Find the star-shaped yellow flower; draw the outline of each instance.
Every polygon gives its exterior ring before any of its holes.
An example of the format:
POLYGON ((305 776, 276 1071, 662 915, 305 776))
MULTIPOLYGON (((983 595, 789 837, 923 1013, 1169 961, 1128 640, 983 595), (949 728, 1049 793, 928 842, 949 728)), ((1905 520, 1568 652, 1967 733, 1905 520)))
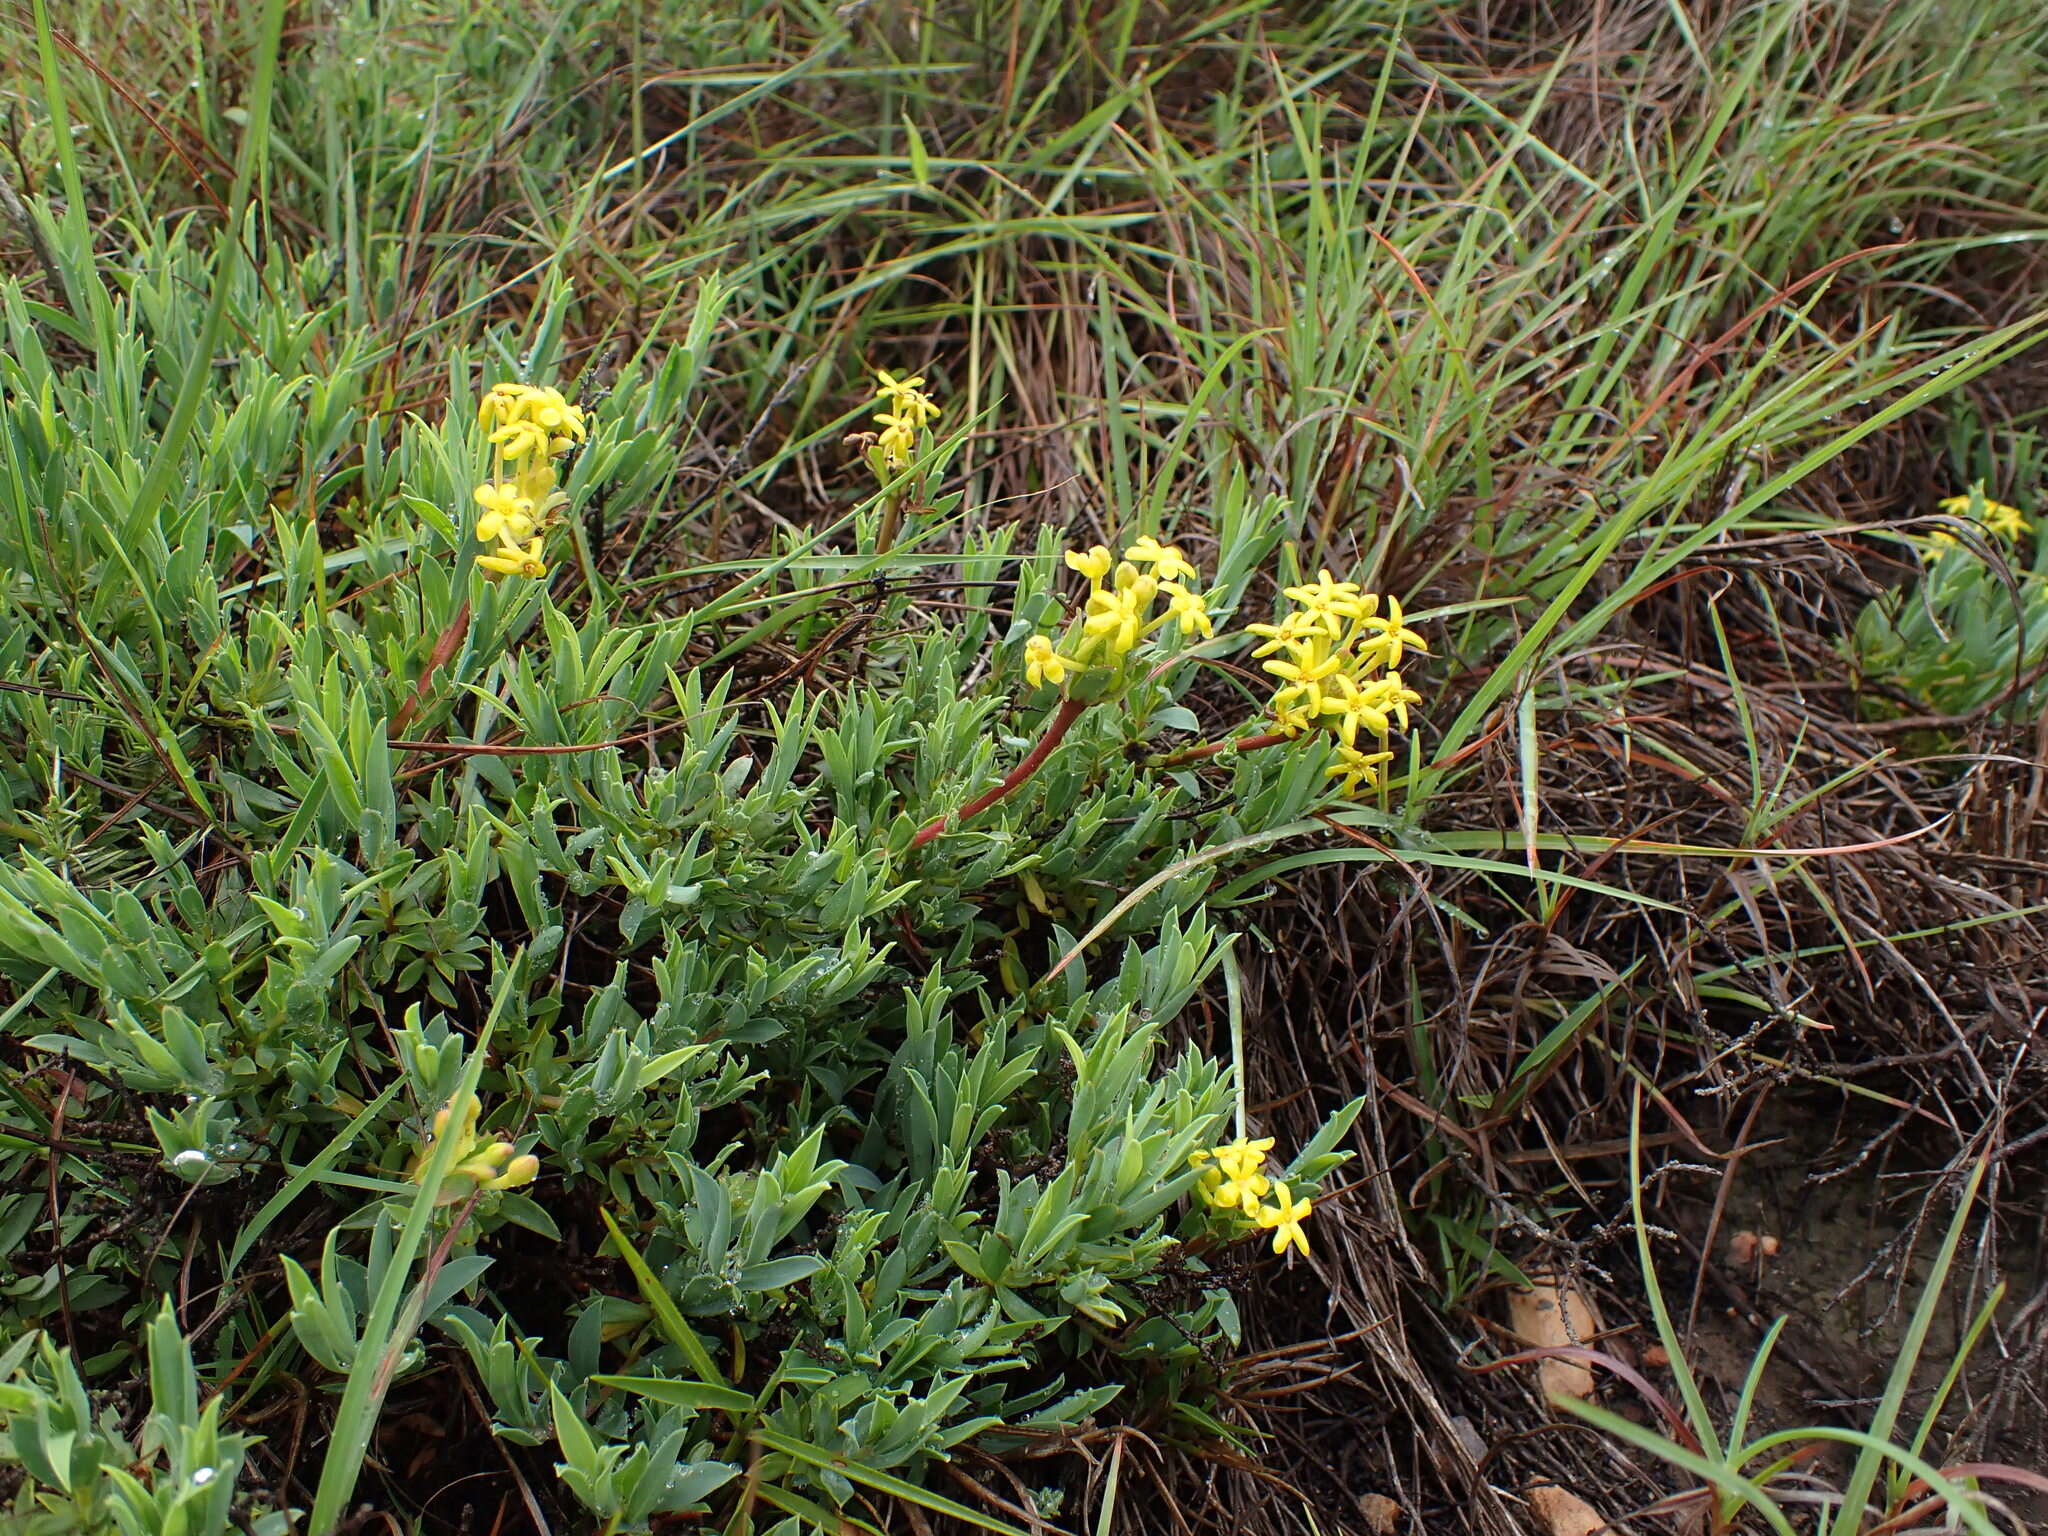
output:
POLYGON ((1318 709, 1312 713, 1308 705, 1309 690, 1297 685, 1277 690, 1271 702, 1274 727, 1281 734, 1292 738, 1313 727, 1320 712, 1320 694, 1318 690, 1318 709))
POLYGON ((1245 626, 1246 632, 1263 638, 1265 642, 1251 652, 1254 660, 1275 654, 1311 637, 1332 638, 1316 616, 1304 610, 1293 610, 1275 623, 1253 623, 1245 626))
POLYGON ((1213 622, 1201 597, 1174 581, 1162 581, 1159 588, 1169 598, 1168 617, 1176 623, 1183 634, 1201 634, 1204 638, 1214 637, 1213 622))
POLYGON ((1262 664, 1265 671, 1303 690, 1304 703, 1312 716, 1323 712, 1324 693, 1323 684, 1344 673, 1348 658, 1327 651, 1320 640, 1312 640, 1288 642, 1291 657, 1284 659, 1269 659, 1262 664))
POLYGON ((1362 788, 1376 788, 1379 782, 1379 771, 1382 765, 1392 760, 1394 755, 1389 749, 1369 753, 1341 743, 1338 745, 1339 761, 1326 770, 1325 777, 1340 779, 1339 792, 1353 796, 1362 788))
MULTIPOLYGON (((1982 503, 1983 508, 1982 525, 2002 538, 2011 541, 2030 531, 2031 526, 2021 509, 1985 498, 1982 503)), ((1945 498, 1937 504, 1940 511, 1957 516, 1968 514, 1972 498, 1966 494, 1945 498)))
POLYGON ((543 555, 543 541, 536 536, 523 548, 513 543, 501 546, 488 555, 478 555, 476 563, 487 571, 497 575, 526 577, 533 580, 545 577, 548 571, 543 555))
POLYGON ((1033 688, 1049 683, 1055 686, 1061 685, 1072 665, 1069 659, 1058 654, 1049 638, 1042 635, 1034 635, 1027 640, 1025 650, 1025 669, 1027 681, 1033 688))
POLYGON ((1310 1251, 1303 1223, 1312 1212, 1312 1203, 1309 1199, 1293 1200, 1285 1181, 1274 1181, 1273 1186, 1276 1203, 1261 1206, 1254 1215, 1259 1226, 1274 1232, 1273 1253, 1283 1256, 1292 1245, 1305 1257, 1310 1251))
POLYGON ((1143 565, 1150 565, 1155 575, 1162 581, 1179 579, 1196 580, 1198 573, 1177 545, 1161 545, 1152 535, 1145 535, 1133 542, 1125 551, 1125 559, 1143 565))
POLYGON ((1428 654, 1423 638, 1404 624, 1404 618, 1399 599, 1389 596, 1386 615, 1367 615, 1362 620, 1363 627, 1372 632, 1359 643, 1360 659, 1371 665, 1398 668, 1405 649, 1412 649, 1424 655, 1428 654))
POLYGON ((1319 571, 1316 583, 1283 588, 1283 594, 1313 614, 1331 613, 1347 618, 1363 618, 1376 610, 1377 598, 1362 596, 1359 584, 1349 581, 1335 582, 1327 568, 1319 571))
POLYGON ((474 499, 482 511, 476 526, 477 537, 484 543, 516 543, 531 536, 535 523, 535 507, 532 500, 521 493, 517 485, 507 482, 488 482, 475 488, 474 499))

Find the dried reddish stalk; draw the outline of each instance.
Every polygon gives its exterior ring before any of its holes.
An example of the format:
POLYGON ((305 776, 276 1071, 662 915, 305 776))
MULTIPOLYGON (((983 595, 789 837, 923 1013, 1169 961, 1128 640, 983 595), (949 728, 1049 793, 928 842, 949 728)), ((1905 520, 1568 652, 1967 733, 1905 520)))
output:
POLYGON ((465 601, 437 639, 412 695, 402 704, 388 730, 394 734, 402 733, 428 696, 436 676, 455 655, 467 633, 471 616, 470 603, 465 601))
POLYGON ((1279 732, 1268 732, 1186 749, 1158 758, 1151 763, 1152 767, 1171 767, 1215 757, 1229 751, 1244 752, 1282 744, 1292 739, 1289 735, 1279 732))
POLYGON ((949 825, 963 822, 1001 801, 1025 782, 1049 756, 1088 705, 1086 701, 1066 699, 1061 704, 1046 732, 1025 758, 994 788, 966 804, 958 812, 938 817, 918 831, 910 846, 914 849, 925 845, 941 834, 949 825))

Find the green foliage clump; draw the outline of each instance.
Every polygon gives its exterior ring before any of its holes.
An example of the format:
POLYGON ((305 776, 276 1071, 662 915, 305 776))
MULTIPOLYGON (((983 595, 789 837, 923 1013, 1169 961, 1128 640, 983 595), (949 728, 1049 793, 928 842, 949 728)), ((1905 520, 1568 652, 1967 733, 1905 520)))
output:
POLYGON ((2021 711, 2033 712, 2043 695, 2040 675, 2048 650, 2048 572, 2036 557, 2015 565, 2020 551, 2033 544, 2032 527, 2017 508, 1986 499, 1981 484, 1941 504, 1950 521, 1919 540, 1926 569, 1914 586, 1881 594, 1859 613, 1848 645, 1862 675, 1885 681, 1944 714, 1960 714, 2010 698, 2021 711))
MULTIPOLYGON (((127 1433, 117 1408, 96 1408, 71 1352, 34 1333, 18 1337, 0 1356, 0 1462, 16 1462, 25 1473, 3 1527, 19 1536, 145 1536, 171 1532, 233 1531, 237 1480, 252 1439, 220 1428, 224 1400, 215 1394, 202 1407, 193 1357, 167 1301, 145 1329, 151 1406, 137 1433, 127 1433)), ((269 1509, 238 1522, 251 1536, 283 1536, 291 1529, 288 1513, 269 1509)))
MULTIPOLYGON (((7 386, 0 407, 0 631, 11 688, 0 694, 0 964, 9 1039, 40 1069, 15 1087, 1 1157, 0 1234, 18 1252, 46 1198, 31 1176, 46 1144, 119 1140, 133 1156, 66 1167, 65 1266, 7 1289, 0 1318, 11 1333, 92 1311, 134 1328, 193 1269, 232 1290, 208 1344, 216 1371, 255 1353, 267 1370, 345 1384, 313 1524, 342 1507, 383 1396, 442 1349, 460 1351, 508 1441, 557 1446, 565 1488, 613 1529, 737 1496, 795 1518, 880 1490, 917 1496, 928 1464, 969 1438, 1041 1434, 1082 1423, 1125 1393, 1193 1416, 1236 1312, 1200 1256, 1219 1234, 1184 1198, 1235 1102, 1227 1069, 1164 1033, 1225 957, 1228 939, 1201 908, 1216 842, 1289 827, 1327 794, 1319 752, 1241 755, 1205 776, 1156 769, 1139 749, 1184 720, 1185 670, 1128 677, 1117 708, 1086 711, 1039 770, 983 816, 946 824, 1037 714, 1015 687, 1033 620, 1055 612, 1056 546, 1016 552, 1013 529, 966 533, 957 556, 872 549, 880 496, 830 546, 797 534, 707 604, 656 620, 596 600, 576 619, 538 582, 480 564, 470 491, 495 450, 471 411, 380 417, 373 369, 315 300, 313 272, 166 236, 72 322, 0 290, 7 386), (743 668, 829 636, 849 586, 868 604, 864 676, 763 696, 743 668), (1014 584, 1014 625, 984 607, 948 623, 920 611, 904 572, 969 591, 1014 584), (221 334, 244 338, 201 386, 172 362, 210 353, 207 317, 154 296, 225 283, 221 334), (76 1246, 110 1205, 185 1202, 198 1223, 76 1246), (603 1259, 569 1291, 549 1254, 603 1259), (276 293, 305 308, 283 329, 276 293)), ((569 503, 638 503, 670 478, 725 293, 705 283, 683 345, 619 370, 560 474, 569 503)), ((535 320, 524 362, 544 376, 567 304, 559 293, 535 320)), ((1334 1165, 1336 1126, 1283 1170, 1297 1196, 1334 1165)), ((77 1408, 76 1368, 38 1344, 39 1388, 77 1408)), ((452 354, 456 402, 513 361, 452 354)), ((36 1471, 26 1396, 7 1400, 14 1455, 36 1471)), ((1223 603, 1246 581, 1257 548, 1235 551, 1223 603)), ((957 494, 918 514, 943 527, 957 494)))

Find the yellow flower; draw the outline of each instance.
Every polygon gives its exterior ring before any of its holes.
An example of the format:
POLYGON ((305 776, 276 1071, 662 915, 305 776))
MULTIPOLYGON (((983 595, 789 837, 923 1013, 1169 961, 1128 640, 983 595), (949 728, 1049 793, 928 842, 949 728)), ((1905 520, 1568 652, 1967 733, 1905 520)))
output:
POLYGON ((1389 734, 1391 723, 1387 710, 1382 704, 1383 695, 1377 682, 1361 687, 1349 677, 1341 675, 1332 680, 1338 685, 1338 693, 1322 697, 1320 714, 1337 716, 1337 733, 1344 747, 1355 748, 1358 730, 1362 725, 1383 740, 1389 734))
POLYGON ((475 502, 483 509, 476 526, 477 538, 486 543, 515 543, 531 536, 535 522, 535 503, 517 485, 505 482, 491 482, 476 487, 474 494, 475 502))
POLYGON ((1133 591, 1110 592, 1099 587, 1087 598, 1082 625, 1084 638, 1104 651, 1113 662, 1135 647, 1142 635, 1141 612, 1133 591))
POLYGON ((1319 570, 1316 583, 1299 585, 1283 589, 1284 595, 1305 608, 1314 609, 1345 606, 1357 603, 1362 594, 1359 584, 1351 581, 1336 582, 1326 568, 1319 570))
POLYGON ((1250 624, 1245 627, 1247 632, 1264 638, 1266 643, 1256 648, 1251 654, 1256 659, 1271 655, 1313 636, 1327 637, 1328 633, 1316 616, 1303 610, 1296 610, 1287 614, 1276 624, 1250 624))
POLYGON ((1334 581, 1327 569, 1319 570, 1317 582, 1283 589, 1285 595, 1311 614, 1340 616, 1344 618, 1364 618, 1376 610, 1377 598, 1363 597, 1358 583, 1334 581))
POLYGON ((1025 669, 1027 681, 1033 688, 1049 683, 1055 686, 1062 685, 1072 664, 1069 660, 1056 652, 1049 638, 1042 635, 1032 635, 1025 645, 1025 669))
POLYGON ((1131 594, 1133 601, 1141 610, 1149 605, 1159 589, 1160 581, 1156 575, 1141 572, 1137 566, 1128 561, 1118 562, 1112 583, 1118 592, 1131 594))
POLYGON ((1379 784, 1379 768, 1393 759, 1394 754, 1390 751, 1364 752, 1341 742, 1338 746, 1339 762, 1326 770, 1325 776, 1340 779, 1340 792, 1349 795, 1356 794, 1361 787, 1374 788, 1379 784))
POLYGON ((533 1181, 539 1170, 539 1158, 533 1154, 514 1155, 517 1149, 511 1142, 495 1142, 480 1154, 458 1165, 457 1172, 473 1180, 484 1189, 503 1190, 520 1187, 533 1181))
POLYGON ((1307 705, 1309 690, 1297 684, 1276 691, 1271 702, 1275 729, 1284 735, 1292 738, 1314 726, 1320 710, 1312 713, 1307 705))
POLYGON ((1273 1191, 1277 1198, 1275 1204, 1261 1206, 1254 1215, 1259 1227, 1274 1231, 1273 1253, 1283 1256, 1292 1245, 1305 1257, 1310 1252, 1303 1224, 1312 1211, 1312 1201, 1305 1199, 1294 1202, 1285 1181, 1274 1181, 1273 1191))
POLYGON ((940 417, 941 409, 924 390, 925 379, 921 374, 899 380, 887 370, 877 370, 875 376, 878 382, 876 397, 888 400, 893 415, 904 418, 913 431, 940 417))
POLYGON ((1420 695, 1404 686, 1396 671, 1362 684, 1348 676, 1340 675, 1333 680, 1338 697, 1323 697, 1321 713, 1338 717, 1337 732, 1346 747, 1355 747, 1357 732, 1361 724, 1384 741, 1396 719, 1403 730, 1409 729, 1408 704, 1420 702, 1420 695))
POLYGON ((1312 716, 1323 712, 1323 683, 1343 673, 1348 659, 1340 654, 1329 653, 1318 638, 1287 642, 1293 656, 1286 660, 1269 660, 1263 663, 1263 670, 1302 689, 1306 707, 1312 716))
POLYGON ((538 580, 548 575, 543 553, 543 541, 536 536, 524 548, 512 543, 502 545, 490 554, 477 556, 476 563, 487 571, 497 575, 516 575, 538 580))
POLYGON ((877 397, 895 398, 922 390, 927 380, 922 374, 899 379, 889 370, 875 370, 875 377, 878 383, 877 397))
POLYGON ((489 436, 502 458, 514 460, 559 454, 585 439, 587 432, 586 412, 566 400, 559 390, 502 382, 485 393, 479 406, 479 425, 497 424, 489 436))
MULTIPOLYGON (((2015 540, 2032 528, 2021 509, 1984 498, 1982 502, 1983 514, 1980 520, 1983 526, 2004 539, 2015 540)), ((1940 511, 1959 517, 1968 513, 1972 498, 1969 494, 1944 498, 1937 504, 1940 511)), ((1955 542, 1953 535, 1938 532, 1930 537, 1930 541, 1955 542)), ((1977 496, 1982 496, 1981 487, 1977 491, 1977 496)))
POLYGON ((556 489, 557 477, 552 463, 545 459, 534 459, 517 473, 514 483, 518 493, 533 504, 536 523, 544 521, 555 511, 568 505, 568 496, 556 489))
POLYGON ((1364 628, 1372 632, 1358 647, 1361 660, 1370 665, 1384 666, 1391 669, 1399 666, 1405 648, 1411 648, 1424 655, 1429 654, 1421 636, 1405 626, 1401 606, 1397 598, 1389 597, 1387 615, 1365 615, 1361 620, 1364 628))
POLYGON ((1241 1136, 1230 1143, 1214 1148, 1211 1154, 1220 1166, 1231 1172, 1261 1167, 1276 1143, 1275 1138, 1269 1137, 1249 1140, 1241 1136))
POLYGON ((1391 713, 1403 731, 1410 730, 1408 705, 1421 703, 1421 695, 1404 684, 1399 672, 1390 670, 1377 683, 1381 702, 1380 707, 1391 713))
POLYGON ((1176 545, 1161 545, 1153 536, 1147 535, 1141 537, 1128 547, 1125 553, 1125 560, 1152 566, 1154 574, 1163 581, 1184 578, 1188 580, 1197 579, 1198 573, 1176 545))
POLYGON ((1215 1208, 1241 1211, 1248 1216, 1254 1216, 1259 1208, 1260 1202, 1272 1189, 1273 1181, 1253 1168, 1233 1174, 1226 1171, 1224 1177, 1207 1197, 1215 1208))
POLYGON ((1190 1163, 1204 1170, 1197 1180, 1196 1191, 1202 1200, 1214 1208, 1241 1212, 1247 1216, 1255 1216, 1261 1199, 1270 1191, 1272 1181, 1260 1171, 1265 1158, 1265 1150, 1273 1145, 1271 1139, 1249 1144, 1241 1139, 1234 1145, 1191 1154, 1190 1163))
POLYGON ((887 421, 884 431, 878 436, 876 445, 882 455, 886 467, 892 470, 904 468, 914 454, 916 445, 914 431, 902 418, 878 417, 877 421, 887 421))
POLYGON ((530 390, 525 403, 525 416, 557 437, 568 441, 554 451, 565 451, 568 443, 582 441, 586 435, 585 414, 580 407, 570 404, 556 388, 530 390))
POLYGON ((519 398, 523 386, 508 382, 502 382, 492 386, 481 398, 478 415, 478 426, 488 426, 494 421, 501 423, 509 418, 519 398))
POLYGON ((1177 622, 1183 634, 1200 633, 1204 638, 1214 637, 1213 622, 1200 596, 1173 581, 1162 581, 1159 588, 1168 596, 1169 604, 1167 617, 1177 622))
POLYGON ((1099 587, 1111 570, 1113 559, 1110 549, 1101 545, 1094 545, 1084 553, 1069 551, 1065 553, 1065 562, 1068 568, 1085 576, 1093 586, 1099 587))
POLYGON ((453 1114, 453 1102, 434 1113, 431 1136, 416 1158, 408 1176, 414 1183, 422 1183, 443 1140, 455 1141, 454 1160, 435 1198, 438 1205, 451 1204, 481 1190, 507 1190, 531 1183, 539 1172, 539 1159, 533 1154, 517 1154, 513 1142, 499 1140, 478 1146, 479 1102, 470 1095, 463 1105, 459 1118, 453 1114))
MULTIPOLYGON (((474 1143, 481 1110, 480 1103, 472 1096, 464 1100, 462 1120, 457 1131, 458 1156, 466 1152, 474 1143)), ((429 1145, 416 1163, 414 1177, 423 1172, 441 1138, 447 1134, 454 1102, 451 1098, 450 1104, 435 1111, 432 1121, 432 1135, 429 1145)))
POLYGON ((491 433, 489 440, 496 448, 500 458, 516 461, 532 456, 543 457, 547 455, 552 438, 546 429, 534 422, 522 418, 505 422, 491 433))

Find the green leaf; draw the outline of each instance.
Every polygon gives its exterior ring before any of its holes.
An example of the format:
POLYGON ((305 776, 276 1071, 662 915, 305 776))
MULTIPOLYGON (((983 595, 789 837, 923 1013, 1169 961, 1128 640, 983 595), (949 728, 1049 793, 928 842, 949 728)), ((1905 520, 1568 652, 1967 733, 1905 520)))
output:
POLYGON ((654 1377, 597 1375, 589 1378, 595 1385, 636 1395, 668 1406, 695 1409, 715 1409, 731 1414, 748 1412, 755 1407, 755 1400, 750 1394, 732 1387, 654 1377))
POLYGON ((223 1272, 223 1280, 232 1277, 241 1262, 271 1224, 307 1186, 329 1171, 363 1128, 369 1124, 406 1081, 397 1077, 308 1163, 297 1170, 243 1227, 231 1251, 223 1272))
POLYGON ((680 1351, 704 1384, 726 1388, 730 1384, 718 1370, 702 1342, 681 1314, 659 1279, 624 1234, 608 1210, 601 1210, 600 1214, 622 1258, 632 1273, 662 1335, 680 1351))
POLYGON ((808 1465, 836 1473, 845 1478, 920 1507, 1004 1536, 1027 1536, 1021 1530, 887 1472, 867 1466, 765 1428, 756 1428, 750 1437, 758 1444, 808 1465))

